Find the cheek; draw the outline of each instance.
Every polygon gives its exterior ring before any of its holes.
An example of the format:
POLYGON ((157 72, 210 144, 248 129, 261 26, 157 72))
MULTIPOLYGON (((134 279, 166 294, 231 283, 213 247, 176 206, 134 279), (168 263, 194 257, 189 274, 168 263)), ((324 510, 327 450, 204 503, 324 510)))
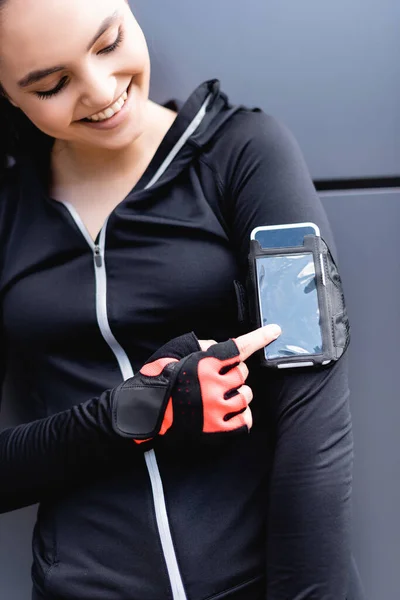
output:
POLYGON ((144 71, 148 72, 150 62, 148 49, 144 35, 141 29, 134 23, 134 27, 127 27, 124 44, 124 56, 129 59, 132 70, 137 72, 144 71))
POLYGON ((137 44, 131 44, 126 50, 126 60, 124 60, 126 65, 133 74, 140 74, 147 75, 149 70, 149 59, 147 54, 142 47, 138 47, 137 44))
POLYGON ((30 120, 40 129, 46 133, 50 134, 55 131, 59 131, 69 126, 71 122, 72 107, 66 98, 55 98, 46 100, 36 99, 33 102, 32 106, 26 108, 25 113, 30 120))

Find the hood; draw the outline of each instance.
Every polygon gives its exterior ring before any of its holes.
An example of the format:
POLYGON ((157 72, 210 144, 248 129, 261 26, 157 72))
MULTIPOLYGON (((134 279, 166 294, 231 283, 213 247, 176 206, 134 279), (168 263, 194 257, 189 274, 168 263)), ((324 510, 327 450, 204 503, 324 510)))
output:
POLYGON ((178 112, 176 119, 159 146, 153 161, 160 167, 155 173, 151 168, 148 180, 143 182, 145 189, 154 185, 162 185, 172 180, 186 167, 219 132, 235 113, 242 109, 242 105, 232 106, 229 102, 227 96, 220 89, 220 83, 216 78, 205 82, 198 86, 185 102, 178 100, 171 100, 164 105, 178 112))

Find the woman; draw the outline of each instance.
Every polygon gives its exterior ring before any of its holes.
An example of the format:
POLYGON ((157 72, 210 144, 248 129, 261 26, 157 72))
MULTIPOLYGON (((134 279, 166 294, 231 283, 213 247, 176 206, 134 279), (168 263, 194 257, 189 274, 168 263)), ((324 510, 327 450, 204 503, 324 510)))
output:
MULTIPOLYGON (((273 332, 257 333, 246 351, 237 356, 248 338, 228 347, 229 358, 242 374, 231 387, 242 393, 243 416, 231 427, 219 416, 220 429, 204 425, 210 415, 203 397, 203 428, 199 435, 193 435, 196 412, 175 410, 168 401, 174 381, 166 379, 157 416, 133 435, 122 380, 127 380, 130 402, 143 387, 136 377, 160 376, 155 365, 168 365, 200 349, 196 338, 223 340, 239 335, 234 281, 245 279, 250 231, 260 224, 309 221, 317 222, 326 241, 333 247, 330 229, 296 144, 283 126, 261 112, 231 105, 215 80, 200 85, 182 107, 158 105, 149 100, 150 64, 143 35, 125 0, 0 0, 0 79, 4 97, 1 104, 4 166, 0 207, 2 273, 1 282, 3 349, 15 358, 30 390, 26 403, 32 407, 36 422, 1 433, 2 511, 41 502, 34 534, 34 599, 244 600, 345 599, 349 590, 352 441, 345 357, 331 368, 305 372, 273 373, 251 364, 252 424, 247 407, 251 394, 243 361, 255 350, 273 339, 273 332), (122 416, 114 399, 123 398, 122 416)), ((225 345, 211 345, 206 358, 227 359, 225 345)), ((188 383, 181 368, 175 385, 188 383)))

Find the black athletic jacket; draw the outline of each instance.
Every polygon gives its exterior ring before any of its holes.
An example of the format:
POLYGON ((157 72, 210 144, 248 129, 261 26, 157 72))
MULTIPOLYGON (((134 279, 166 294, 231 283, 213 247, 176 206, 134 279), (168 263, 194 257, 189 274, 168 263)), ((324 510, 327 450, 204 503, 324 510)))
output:
POLYGON ((131 376, 165 341, 191 330, 200 338, 223 340, 240 333, 234 282, 245 278, 249 235, 256 225, 314 220, 332 249, 333 243, 326 219, 295 141, 283 126, 259 110, 230 105, 216 80, 200 85, 185 103, 138 184, 110 215, 94 244, 73 208, 49 198, 44 174, 31 159, 21 159, 10 171, 1 189, 0 210, 2 349, 26 388, 21 400, 34 422, 0 433, 0 508, 3 512, 40 502, 33 543, 35 597, 50 600, 340 600, 345 598, 349 557, 352 443, 345 358, 331 368, 313 371, 272 373, 252 365, 250 381, 254 392, 252 433, 214 443, 181 446, 161 441, 147 453, 135 444, 117 437, 111 426, 108 395, 101 393, 131 376))

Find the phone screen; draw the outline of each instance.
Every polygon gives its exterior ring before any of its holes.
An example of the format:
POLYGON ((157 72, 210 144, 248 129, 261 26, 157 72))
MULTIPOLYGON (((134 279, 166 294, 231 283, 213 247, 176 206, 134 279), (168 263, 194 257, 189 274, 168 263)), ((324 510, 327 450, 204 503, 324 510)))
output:
POLYGON ((258 257, 256 261, 257 277, 257 284, 262 325, 277 323, 282 329, 282 335, 264 349, 266 359, 318 354, 322 353, 322 336, 320 326, 320 319, 314 262, 312 253, 305 252, 300 254, 258 257))
POLYGON ((305 226, 293 227, 289 227, 265 228, 267 229, 260 228, 254 234, 254 239, 260 243, 261 247, 265 249, 270 248, 294 247, 303 246, 305 235, 316 235, 316 226, 304 225, 305 226))

